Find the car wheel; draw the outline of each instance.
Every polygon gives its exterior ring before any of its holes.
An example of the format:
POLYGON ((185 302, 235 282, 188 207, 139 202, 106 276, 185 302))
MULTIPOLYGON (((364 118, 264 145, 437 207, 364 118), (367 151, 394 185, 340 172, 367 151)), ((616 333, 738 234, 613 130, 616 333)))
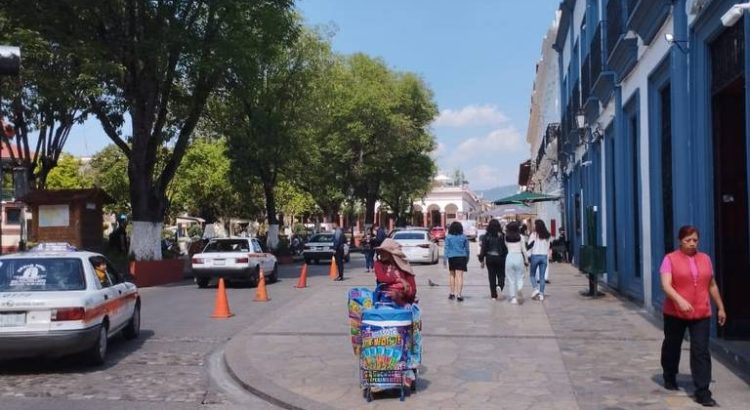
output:
POLYGON ((312 259, 307 259, 306 257, 304 261, 305 263, 305 264, 309 265, 312 264, 312 259))
POLYGON ((274 283, 278 281, 278 265, 276 264, 275 263, 268 281, 272 282, 270 283, 274 283))
POLYGON ((89 362, 93 365, 102 365, 105 361, 108 345, 108 333, 107 322, 104 322, 100 327, 98 336, 95 343, 89 350, 86 355, 89 362))
POLYGON ((127 326, 123 330, 123 335, 125 339, 130 340, 134 339, 138 337, 140 333, 140 305, 138 302, 135 306, 133 314, 127 326))
POLYGON ((196 278, 195 281, 198 287, 200 288, 204 288, 208 287, 209 281, 209 279, 207 278, 196 278))

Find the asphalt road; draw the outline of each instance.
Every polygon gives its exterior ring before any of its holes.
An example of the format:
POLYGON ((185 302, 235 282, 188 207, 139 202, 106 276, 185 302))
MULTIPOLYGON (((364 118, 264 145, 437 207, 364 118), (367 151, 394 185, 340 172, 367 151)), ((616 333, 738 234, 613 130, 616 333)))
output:
MULTIPOLYGON (((235 408, 274 409, 272 405, 240 389, 226 374, 220 360, 222 348, 233 335, 274 315, 277 310, 292 302, 300 268, 297 264, 280 266, 280 280, 266 287, 273 303, 254 302, 256 288, 228 286, 227 292, 230 308, 235 316, 229 319, 211 319, 217 291, 215 285, 207 289, 199 289, 190 281, 163 287, 141 289, 142 305, 142 328, 140 338, 129 342, 118 336, 111 340, 107 363, 99 368, 82 365, 79 357, 74 356, 57 359, 18 360, 0 362, 0 407, 4 410, 53 409, 58 410, 119 409, 136 410, 231 409, 235 408)), ((309 268, 309 276, 327 276, 329 266, 325 264, 309 268)), ((352 265, 363 265, 361 255, 353 255, 352 265)))

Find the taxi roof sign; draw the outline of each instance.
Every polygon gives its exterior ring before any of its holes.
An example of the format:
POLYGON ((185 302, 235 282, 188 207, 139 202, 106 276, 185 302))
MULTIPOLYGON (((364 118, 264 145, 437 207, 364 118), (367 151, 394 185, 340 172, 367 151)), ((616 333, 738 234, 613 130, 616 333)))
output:
POLYGON ((35 252, 70 252, 77 251, 76 247, 66 242, 44 242, 38 244, 29 250, 35 252))

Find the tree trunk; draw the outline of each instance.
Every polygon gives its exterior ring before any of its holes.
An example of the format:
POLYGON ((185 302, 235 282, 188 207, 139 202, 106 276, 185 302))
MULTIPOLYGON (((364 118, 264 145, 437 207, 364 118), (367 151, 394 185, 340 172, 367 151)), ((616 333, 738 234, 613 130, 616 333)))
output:
POLYGON ((130 180, 130 194, 132 210, 133 228, 130 250, 130 254, 134 256, 136 260, 158 260, 162 259, 161 248, 161 234, 166 206, 166 196, 155 187, 151 179, 151 172, 134 156, 129 162, 128 172, 130 180))
POLYGON ((264 180, 262 183, 264 191, 267 216, 269 227, 266 242, 267 246, 274 251, 278 247, 279 239, 279 221, 277 217, 273 182, 264 180))
POLYGON ((372 193, 368 193, 366 198, 365 209, 365 227, 373 226, 374 220, 375 207, 377 199, 376 195, 372 193))

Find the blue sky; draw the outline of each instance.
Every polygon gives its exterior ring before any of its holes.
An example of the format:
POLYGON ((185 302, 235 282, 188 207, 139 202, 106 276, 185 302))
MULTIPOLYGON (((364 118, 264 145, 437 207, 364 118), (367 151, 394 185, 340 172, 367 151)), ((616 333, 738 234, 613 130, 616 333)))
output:
MULTIPOLYGON (((540 57, 542 39, 552 22, 560 0, 298 0, 298 6, 309 25, 334 25, 337 31, 332 40, 335 51, 346 54, 360 52, 384 59, 392 69, 419 73, 434 92, 441 114, 432 127, 440 147, 435 154, 439 167, 446 172, 459 168, 466 173, 472 188, 481 189, 516 183, 518 164, 531 155, 525 141, 530 99, 536 64, 540 57)), ((92 155, 110 143, 96 120, 72 129, 66 150, 78 156, 92 155)))

